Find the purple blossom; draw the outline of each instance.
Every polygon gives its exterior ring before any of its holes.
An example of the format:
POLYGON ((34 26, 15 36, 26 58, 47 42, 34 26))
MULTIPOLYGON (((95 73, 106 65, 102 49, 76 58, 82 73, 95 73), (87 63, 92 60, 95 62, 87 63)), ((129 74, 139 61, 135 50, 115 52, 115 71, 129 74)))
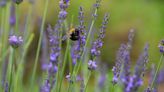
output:
POLYGON ((157 83, 160 84, 164 83, 164 69, 161 69, 159 72, 157 79, 157 83))
POLYGON ((119 49, 116 56, 116 61, 115 65, 112 69, 113 74, 113 78, 112 81, 113 85, 117 83, 118 81, 118 79, 120 75, 121 68, 123 61, 124 55, 123 55, 125 48, 126 50, 126 45, 122 44, 119 49))
POLYGON ((103 88, 105 84, 106 79, 106 75, 105 74, 101 74, 98 80, 98 84, 99 88, 103 88))
POLYGON ((9 90, 9 86, 8 82, 6 82, 5 87, 5 88, 4 92, 11 92, 9 90))
POLYGON ((58 18, 63 19, 65 19, 67 15, 67 12, 65 10, 61 10, 59 13, 58 18))
POLYGON ((78 28, 80 31, 80 39, 78 41, 74 42, 74 45, 72 47, 71 54, 73 65, 75 65, 77 61, 78 60, 79 60, 81 55, 84 50, 84 48, 86 41, 86 32, 84 22, 84 16, 83 9, 81 6, 79 9, 79 14, 78 18, 79 20, 79 24, 78 28))
POLYGON ((142 77, 144 76, 145 68, 148 61, 148 49, 149 45, 147 44, 146 44, 143 52, 140 56, 137 62, 133 76, 130 77, 130 80, 127 87, 126 88, 125 92, 136 92, 138 89, 143 83, 142 77))
POLYGON ((121 44, 120 48, 119 49, 116 56, 116 63, 112 70, 113 72, 113 78, 112 82, 114 86, 118 81, 119 79, 120 76, 121 78, 122 83, 123 81, 124 87, 125 89, 128 85, 130 78, 130 72, 131 74, 130 69, 130 51, 132 47, 132 44, 134 36, 134 30, 131 29, 128 36, 128 40, 127 44, 121 44), (121 72, 121 70, 123 67, 122 74, 120 74, 121 72))
POLYGON ((15 12, 15 8, 14 5, 12 5, 10 11, 10 17, 9 22, 11 26, 14 26, 16 22, 15 12))
POLYGON ((18 48, 23 42, 23 40, 21 36, 17 36, 13 35, 8 37, 10 38, 8 40, 10 45, 14 48, 18 48))
POLYGON ((40 92, 51 92, 50 84, 49 80, 46 80, 44 85, 41 87, 40 92))
POLYGON ((76 41, 72 47, 71 53, 72 61, 72 62, 74 66, 79 58, 80 60, 80 45, 78 40, 77 43, 76 41))
POLYGON ((164 52, 164 39, 162 40, 161 40, 158 46, 161 53, 163 54, 164 52))
POLYGON ((94 40, 91 50, 92 59, 93 58, 100 55, 101 51, 100 53, 100 49, 103 45, 103 43, 102 39, 104 38, 106 26, 108 22, 109 17, 108 14, 105 14, 104 19, 101 26, 98 37, 96 40, 95 42, 94 40))
POLYGON ((60 11, 59 12, 57 24, 55 26, 53 30, 49 24, 47 30, 48 31, 48 35, 50 47, 50 61, 49 63, 51 67, 49 67, 48 78, 47 80, 50 82, 50 88, 52 88, 55 83, 56 79, 54 75, 55 75, 58 69, 57 67, 59 59, 60 53, 61 55, 60 50, 61 52, 60 43, 61 45, 60 40, 61 30, 63 26, 62 25, 67 15, 66 8, 68 8, 69 4, 69 0, 60 0, 59 5, 60 7, 60 11))
POLYGON ((96 8, 99 8, 100 6, 100 4, 101 0, 96 0, 96 4, 94 4, 95 9, 96 8))
POLYGON ((69 1, 70 3, 70 0, 60 0, 59 3, 60 9, 66 10, 64 9, 68 8, 69 4, 70 5, 69 1))
POLYGON ((2 7, 6 6, 7 1, 5 0, 1 0, 0 5, 2 7))
POLYGON ((126 89, 129 83, 131 78, 130 77, 130 72, 131 74, 130 67, 130 53, 127 49, 125 52, 124 50, 123 57, 123 63, 124 61, 123 65, 123 69, 122 73, 123 71, 121 78, 122 81, 124 85, 124 90, 126 90, 125 87, 126 89))
POLYGON ((97 65, 95 61, 89 60, 88 65, 88 69, 91 70, 95 70, 97 67, 97 65))
POLYGON ((78 28, 80 31, 80 40, 79 44, 81 49, 81 53, 84 49, 84 47, 86 43, 86 32, 84 22, 84 14, 83 9, 81 6, 79 9, 79 14, 78 18, 79 20, 79 24, 78 28))

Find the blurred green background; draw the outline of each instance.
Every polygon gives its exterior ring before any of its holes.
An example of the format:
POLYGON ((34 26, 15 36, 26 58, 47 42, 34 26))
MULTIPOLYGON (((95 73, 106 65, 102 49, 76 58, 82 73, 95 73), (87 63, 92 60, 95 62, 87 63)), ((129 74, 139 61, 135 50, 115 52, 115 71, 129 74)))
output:
MULTIPOLYGON (((164 1, 162 0, 102 0, 101 6, 98 12, 98 15, 95 26, 94 25, 95 29, 100 27, 103 17, 103 16, 106 12, 110 14, 110 18, 108 26, 106 31, 105 44, 102 50, 102 62, 106 63, 111 66, 112 66, 115 59, 116 52, 119 47, 121 43, 123 43, 127 42, 128 36, 128 31, 132 28, 136 30, 135 32, 135 36, 132 53, 131 55, 132 59, 132 61, 136 61, 143 48, 145 43, 148 42, 150 45, 150 64, 158 62, 160 54, 157 47, 159 42, 163 37, 164 39, 164 33, 163 29, 164 25, 164 1)), ((78 22, 78 14, 79 6, 83 6, 84 7, 85 17, 85 22, 87 26, 87 30, 89 25, 91 17, 91 14, 93 10, 93 5, 95 2, 95 0, 71 0, 70 7, 69 5, 68 11, 68 15, 67 20, 69 24, 73 15, 74 22, 73 20, 74 27, 75 26, 77 26, 78 22)), ((58 3, 59 0, 50 0, 51 2, 49 6, 46 23, 49 23, 53 25, 55 24, 59 10, 58 3)), ((33 8, 34 14, 33 19, 36 21, 42 14, 44 6, 44 0, 36 0, 35 6, 33 8)), ((22 14, 26 15, 26 10, 28 10, 28 0, 24 0, 26 1, 24 2, 20 5, 22 14)))

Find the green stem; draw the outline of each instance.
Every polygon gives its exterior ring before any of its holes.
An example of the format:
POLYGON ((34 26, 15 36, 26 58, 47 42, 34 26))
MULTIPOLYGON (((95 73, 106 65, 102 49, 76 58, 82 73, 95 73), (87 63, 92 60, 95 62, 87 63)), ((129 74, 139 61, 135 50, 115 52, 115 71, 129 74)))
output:
POLYGON ((62 91, 61 90, 62 83, 64 75, 64 72, 66 65, 68 55, 69 47, 69 43, 70 43, 68 39, 67 41, 67 45, 65 54, 62 68, 61 76, 59 77, 61 77, 60 80, 59 84, 60 82, 59 87, 59 91, 58 92, 62 91))
POLYGON ((91 75, 91 71, 89 71, 89 74, 84 88, 84 92, 88 91, 87 90, 87 88, 89 81, 91 75))
POLYGON ((10 52, 11 50, 9 60, 9 65, 8 68, 9 66, 8 71, 9 76, 8 74, 9 80, 9 92, 12 92, 10 91, 12 87, 12 80, 13 76, 12 75, 13 71, 12 73, 13 67, 13 58, 14 50, 11 46, 10 52))
POLYGON ((18 92, 18 89, 17 91, 18 88, 17 89, 18 84, 18 82, 21 83, 17 80, 21 79, 22 81, 22 75, 21 77, 22 73, 20 72, 23 72, 24 62, 24 60, 26 56, 28 49, 34 37, 34 34, 31 34, 28 41, 27 42, 24 47, 24 51, 22 52, 24 52, 22 56, 19 64, 18 67, 16 74, 16 76, 15 81, 16 79, 14 87, 14 92, 18 92))
POLYGON ((160 61, 158 63, 157 70, 156 68, 155 74, 152 81, 150 88, 152 88, 154 85, 154 83, 158 74, 158 73, 163 61, 163 58, 164 54, 162 54, 160 58, 160 61))
MULTIPOLYGON (((76 65, 76 69, 74 70, 76 70, 75 75, 76 76, 79 70, 82 63, 83 58, 85 58, 84 55, 87 50, 86 49, 89 45, 90 41, 90 37, 92 32, 93 26, 95 22, 95 19, 93 19, 90 26, 88 34, 86 39, 86 43, 84 47, 84 50, 81 56, 80 61, 78 65, 76 65)), ((97 15, 97 9, 98 11, 97 7, 94 13, 94 15, 97 15)))
MULTIPOLYGON (((73 69, 71 72, 71 81, 75 79, 73 79, 74 77, 74 76, 73 72, 75 68, 74 66, 73 69)), ((72 84, 73 83, 69 82, 68 91, 66 92, 70 92, 71 87, 72 89, 72 84)), ((74 81, 73 82, 74 84, 74 81)), ((71 92, 72 92, 72 91, 71 90, 71 92)))
POLYGON ((113 85, 112 90, 111 92, 115 92, 115 85, 113 85))
POLYGON ((44 11, 43 18, 41 26, 40 34, 39 39, 37 50, 35 59, 33 71, 32 75, 31 84, 31 88, 33 85, 35 76, 38 62, 40 52, 41 46, 41 44, 43 33, 45 22, 47 12, 49 3, 49 0, 46 0, 44 11))

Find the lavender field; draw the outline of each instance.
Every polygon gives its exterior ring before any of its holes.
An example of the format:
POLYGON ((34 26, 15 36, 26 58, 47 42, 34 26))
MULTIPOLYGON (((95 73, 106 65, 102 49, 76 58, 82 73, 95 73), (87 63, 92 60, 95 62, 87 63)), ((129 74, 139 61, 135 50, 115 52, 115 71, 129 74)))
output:
POLYGON ((164 33, 163 28, 164 2, 159 0, 127 0, 123 1, 119 0, 0 0, 0 92, 164 92, 164 64, 163 66, 164 59, 164 33))

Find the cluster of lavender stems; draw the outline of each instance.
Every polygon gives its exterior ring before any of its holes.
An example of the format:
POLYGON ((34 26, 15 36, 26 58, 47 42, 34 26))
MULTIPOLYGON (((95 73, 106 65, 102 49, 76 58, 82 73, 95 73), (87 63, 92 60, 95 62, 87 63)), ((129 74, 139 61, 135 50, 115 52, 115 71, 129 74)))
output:
POLYGON ((128 40, 127 44, 121 44, 121 45, 118 51, 117 50, 116 59, 115 67, 114 65, 112 69, 113 75, 112 83, 113 85, 117 84, 121 76, 120 75, 122 71, 124 74, 124 79, 121 80, 126 81, 127 81, 127 83, 124 83, 124 85, 128 85, 127 84, 129 80, 128 78, 130 75, 130 51, 132 48, 132 44, 134 37, 134 29, 131 29, 128 36, 128 40))
MULTIPOLYGON (((40 87, 40 92, 61 92, 62 88, 63 79, 65 75, 65 71, 67 66, 67 60, 69 56, 71 62, 71 66, 69 66, 69 74, 65 77, 68 81, 69 85, 67 91, 70 92, 74 92, 74 89, 77 87, 76 84, 78 85, 78 81, 80 82, 80 86, 79 91, 82 92, 87 92, 88 85, 91 75, 94 71, 98 71, 99 66, 98 61, 101 55, 101 49, 104 44, 103 38, 104 40, 107 25, 109 20, 109 15, 105 14, 96 39, 91 40, 90 37, 93 32, 92 32, 97 15, 98 9, 99 9, 101 0, 96 0, 96 4, 94 4, 94 10, 92 14, 92 21, 87 32, 86 27, 84 21, 84 12, 83 7, 79 6, 79 13, 78 17, 79 21, 79 25, 76 27, 80 32, 78 41, 71 41, 67 37, 67 45, 66 50, 64 54, 64 59, 62 59, 63 55, 62 50, 62 39, 64 27, 68 25, 65 24, 68 12, 66 10, 70 4, 70 0, 60 0, 59 3, 60 10, 58 15, 58 19, 56 24, 53 28, 50 24, 47 26, 46 30, 48 34, 48 42, 47 46, 49 47, 49 58, 48 56, 49 61, 48 63, 44 63, 44 67, 46 78, 42 80, 43 82, 40 87), (83 62, 83 64, 86 64, 88 69, 88 73, 87 78, 82 74, 80 75, 81 72, 78 72, 84 59, 88 61, 87 62, 83 62), (87 53, 89 60, 85 59, 87 57, 83 55, 89 51, 89 54, 87 53), (72 42, 74 44, 69 44, 72 42), (89 50, 87 51, 87 47, 89 50)), ((118 86, 122 88, 122 92, 139 92, 139 88, 143 85, 143 78, 147 69, 147 65, 149 60, 148 49, 149 51, 149 44, 146 44, 136 63, 134 70, 132 69, 131 62, 131 56, 130 54, 132 49, 132 45, 134 38, 134 33, 135 33, 134 29, 131 29, 128 36, 128 42, 121 45, 117 52, 115 66, 112 67, 113 77, 110 81, 113 86, 118 86)), ((18 36, 19 34, 18 17, 15 8, 19 8, 13 5, 14 3, 18 5, 24 1, 22 0, 12 0, 13 3, 11 5, 9 19, 9 26, 12 32, 14 27, 15 28, 14 32, 9 33, 8 40, 8 45, 12 46, 9 51, 9 55, 8 66, 6 69, 8 73, 2 76, 8 76, 2 79, 3 83, 3 92, 15 92, 20 91, 18 86, 23 87, 22 85, 17 85, 18 83, 22 84, 22 82, 17 82, 13 80, 15 77, 17 81, 21 76, 22 78, 21 74, 17 75, 20 71, 22 62, 18 64, 14 61, 15 57, 14 55, 15 51, 19 50, 22 45, 23 48, 25 41, 22 36, 18 36)), ((163 77, 164 72, 161 67, 163 61, 164 49, 164 40, 161 40, 158 46, 160 51, 161 55, 160 61, 158 62, 158 66, 153 65, 152 68, 149 82, 147 88, 145 88, 144 92, 158 92, 158 85, 164 82, 163 77)), ((35 61, 37 61, 38 61, 40 48, 42 44, 41 44, 46 16, 48 4, 49 1, 46 1, 44 14, 42 23, 41 27, 40 38, 38 44, 37 53, 35 61)), ((99 89, 103 92, 104 90, 104 86, 110 86, 105 84, 105 82, 108 78, 105 73, 101 73, 98 83, 99 89)), ((35 62, 34 68, 31 81, 32 81, 30 86, 34 86, 34 81, 36 69, 37 62, 35 62)), ((3 0, 0 3, 0 7, 5 7, 9 1, 3 0)), ((29 3, 33 4, 35 0, 29 0, 29 3)), ((34 87, 30 87, 29 91, 32 91, 34 87)), ((23 58, 18 59, 23 60, 25 55, 23 52, 23 58)), ((113 90, 112 90, 112 92, 117 92, 113 90)), ((69 29, 68 27, 64 29, 69 29)), ((0 90, 1 92, 1 87, 0 90)))
POLYGON ((61 32, 60 32, 64 21, 66 18, 67 14, 66 9, 68 8, 69 4, 70 1, 68 0, 61 0, 59 1, 60 11, 58 16, 58 20, 57 23, 54 28, 53 30, 49 24, 47 29, 48 33, 50 48, 50 58, 49 56, 50 61, 47 67, 48 75, 48 76, 43 86, 42 86, 40 91, 43 92, 50 92, 53 88, 56 83, 56 79, 55 78, 57 70, 58 72, 58 67, 59 57, 61 53, 60 52, 61 50, 60 43, 61 45, 60 40, 61 32), (50 91, 47 91, 48 90, 50 91))

